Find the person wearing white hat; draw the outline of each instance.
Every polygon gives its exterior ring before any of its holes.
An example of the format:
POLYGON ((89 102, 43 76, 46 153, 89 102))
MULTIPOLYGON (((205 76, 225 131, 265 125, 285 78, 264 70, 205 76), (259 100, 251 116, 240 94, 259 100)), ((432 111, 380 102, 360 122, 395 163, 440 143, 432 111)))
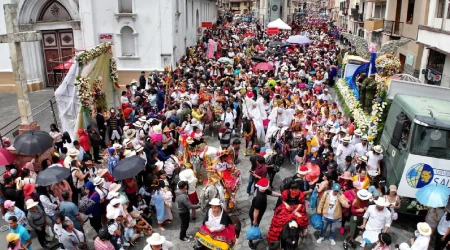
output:
POLYGON ((355 145, 355 155, 356 157, 360 157, 365 156, 370 149, 371 149, 369 143, 368 144, 368 139, 367 135, 363 135, 360 140, 360 142, 355 145))
POLYGON ((361 137, 362 139, 363 134, 361 130, 362 129, 357 128, 356 130, 355 128, 353 135, 352 134, 352 139, 351 144, 354 145, 355 145, 361 142, 361 137))
POLYGON ((364 229, 370 231, 374 231, 379 233, 388 231, 391 225, 391 213, 387 207, 391 204, 383 197, 379 197, 375 201, 375 205, 370 205, 366 211, 363 217, 364 217, 362 226, 359 228, 364 229))
POLYGON ((318 99, 321 100, 328 102, 332 101, 332 97, 330 93, 329 95, 328 89, 326 88, 322 91, 324 92, 320 95, 319 95, 318 99))
MULTIPOLYGON (((115 208, 108 208, 107 210, 106 217, 108 221, 108 231, 111 237, 110 242, 114 245, 115 249, 123 249, 122 246, 125 246, 124 241, 124 237, 122 233, 122 227, 121 223, 117 219, 119 216, 121 212, 119 208, 113 207, 115 208)), ((119 203, 115 202, 116 205, 121 203, 119 203)), ((113 199, 111 202, 115 200, 117 199, 113 199)))
POLYGON ((104 183, 104 178, 99 177, 95 177, 93 181, 93 183, 95 187, 95 191, 99 194, 101 200, 107 199, 106 198, 108 194, 108 190, 107 189, 103 187, 104 183))
POLYGON ((145 246, 143 250, 170 250, 174 249, 174 244, 171 242, 166 240, 166 238, 157 233, 153 233, 146 241, 148 245, 146 246, 145 246))
MULTIPOLYGON (((198 195, 196 191, 197 179, 192 169, 185 169, 179 173, 179 179, 180 181, 184 181, 188 183, 188 189, 187 191, 189 200, 191 204, 195 205, 199 204, 199 200, 198 195)), ((194 221, 196 218, 196 209, 191 209, 191 216, 194 221)))
POLYGON ((374 170, 378 172, 378 174, 381 174, 380 168, 381 164, 381 160, 383 159, 383 153, 382 155, 383 150, 381 146, 379 145, 377 145, 373 147, 371 151, 366 154, 366 155, 368 158, 367 169, 370 170, 374 170))
POLYGON ((345 160, 347 156, 351 156, 353 158, 355 155, 355 148, 354 146, 350 144, 351 140, 352 139, 348 136, 342 138, 342 143, 338 145, 336 154, 337 158, 337 162, 338 166, 342 169, 343 167, 345 170, 345 160))
POLYGON ((45 229, 47 223, 46 219, 46 215, 39 205, 38 207, 39 202, 35 202, 33 199, 29 199, 25 201, 25 206, 28 211, 27 220, 30 227, 33 228, 38 237, 38 240, 42 248, 46 249, 47 247, 47 243, 45 229))
POLYGON ((362 185, 359 181, 354 181, 353 186, 355 187, 359 185, 359 189, 356 194, 356 197, 351 204, 350 228, 350 232, 346 237, 343 244, 344 250, 348 250, 348 244, 351 244, 352 248, 356 248, 356 244, 355 239, 359 234, 360 230, 359 228, 363 222, 363 216, 369 205, 369 201, 372 197, 372 194, 365 189, 361 189, 362 185))
POLYGON ((413 250, 427 250, 429 247, 430 239, 432 232, 432 228, 425 222, 419 222, 417 225, 417 230, 415 231, 415 235, 416 239, 412 238, 410 239, 411 245, 410 249, 413 250))

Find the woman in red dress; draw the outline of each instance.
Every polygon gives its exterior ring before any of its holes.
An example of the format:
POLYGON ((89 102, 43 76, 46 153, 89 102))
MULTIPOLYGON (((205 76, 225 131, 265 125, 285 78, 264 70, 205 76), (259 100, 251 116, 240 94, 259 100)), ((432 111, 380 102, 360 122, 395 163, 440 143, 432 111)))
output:
POLYGON ((290 221, 291 219, 295 219, 301 229, 306 230, 308 223, 308 218, 306 213, 305 200, 305 195, 300 191, 297 182, 292 182, 290 189, 283 191, 281 195, 282 204, 281 204, 275 209, 274 214, 269 230, 268 234, 267 239, 269 243, 280 240, 279 239, 280 234, 284 225, 290 221))

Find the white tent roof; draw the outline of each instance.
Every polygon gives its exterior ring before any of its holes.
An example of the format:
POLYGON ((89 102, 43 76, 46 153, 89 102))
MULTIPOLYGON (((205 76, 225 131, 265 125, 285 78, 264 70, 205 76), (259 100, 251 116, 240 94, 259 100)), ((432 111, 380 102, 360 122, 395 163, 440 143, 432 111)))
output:
POLYGON ((291 30, 291 27, 280 19, 281 18, 279 18, 274 21, 270 22, 267 27, 271 28, 275 28, 287 30, 291 30))

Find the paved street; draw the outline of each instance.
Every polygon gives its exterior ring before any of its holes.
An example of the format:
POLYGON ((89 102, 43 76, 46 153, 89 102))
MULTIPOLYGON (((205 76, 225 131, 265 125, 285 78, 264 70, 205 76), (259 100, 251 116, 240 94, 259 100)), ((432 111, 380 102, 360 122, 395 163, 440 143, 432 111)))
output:
MULTIPOLYGON (((241 162, 238 166, 243 174, 242 177, 242 184, 237 195, 237 201, 238 215, 242 224, 242 232, 240 236, 239 241, 235 249, 238 250, 249 249, 245 237, 245 233, 250 226, 250 222, 248 214, 251 203, 251 197, 247 196, 246 189, 250 166, 249 157, 244 157, 241 151, 240 156, 241 162)), ((399 219, 394 223, 390 232, 394 243, 409 242, 409 239, 413 234, 418 217, 403 217, 400 215, 399 219)), ((316 242, 319 236, 319 232, 310 226, 308 230, 308 238, 305 243, 299 244, 299 249, 342 249, 343 236, 336 232, 336 239, 337 245, 332 247, 327 239, 319 245, 316 242)), ((179 241, 178 237, 180 221, 176 212, 176 208, 173 208, 174 219, 171 225, 166 226, 166 231, 162 232, 156 231, 164 236, 175 244, 176 249, 191 248, 193 244, 179 241)), ((13 110, 17 110, 17 103, 13 94, 0 94, 0 103, 3 108, 1 113, 2 117, 12 117, 19 114, 13 110), (8 100, 6 102, 3 97, 8 100)), ((272 218, 274 206, 276 202, 276 198, 268 196, 268 206, 261 227, 263 234, 266 235, 272 218)), ((284 166, 276 176, 274 186, 277 192, 280 184, 283 179, 294 174, 294 167, 286 160, 284 166)), ((49 89, 47 90, 30 93, 30 99, 33 107, 39 106, 39 101, 43 100, 47 100, 51 98, 53 90, 49 89)), ((196 221, 191 223, 188 232, 189 234, 194 235, 196 231, 200 226, 204 214, 200 211, 196 221)), ((85 227, 88 241, 92 247, 95 233, 87 222, 85 227)), ((214 137, 209 136, 205 136, 208 144, 214 147, 219 146, 215 133, 214 137)), ((140 239, 138 244, 134 247, 128 249, 142 250, 146 244, 144 239, 140 239)), ((42 250, 35 235, 33 232, 33 250, 42 250)), ((263 239, 257 246, 257 250, 267 249, 267 242, 263 239)), ((4 231, 0 233, 0 245, 5 245, 5 238, 7 233, 4 231)), ((1 229, 5 229, 6 222, 2 219, 0 222, 1 229)), ((206 135, 211 135, 210 131, 206 130, 206 135)), ((309 216, 313 214, 313 211, 308 211, 309 216)), ((196 188, 200 192, 202 185, 196 188)), ((4 124, 4 121, 0 120, 0 124, 4 124)), ((153 225, 155 229, 157 225, 153 225)))

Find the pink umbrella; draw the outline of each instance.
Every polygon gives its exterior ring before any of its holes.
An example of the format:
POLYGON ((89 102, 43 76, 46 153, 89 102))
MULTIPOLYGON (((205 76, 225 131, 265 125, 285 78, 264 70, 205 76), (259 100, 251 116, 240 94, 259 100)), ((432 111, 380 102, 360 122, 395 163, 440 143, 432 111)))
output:
POLYGON ((274 70, 274 68, 271 64, 266 62, 264 62, 257 64, 255 67, 256 69, 270 71, 270 70, 274 70))
POLYGON ((0 165, 7 165, 12 163, 13 161, 14 163, 14 157, 11 153, 11 152, 4 148, 0 148, 0 165))

